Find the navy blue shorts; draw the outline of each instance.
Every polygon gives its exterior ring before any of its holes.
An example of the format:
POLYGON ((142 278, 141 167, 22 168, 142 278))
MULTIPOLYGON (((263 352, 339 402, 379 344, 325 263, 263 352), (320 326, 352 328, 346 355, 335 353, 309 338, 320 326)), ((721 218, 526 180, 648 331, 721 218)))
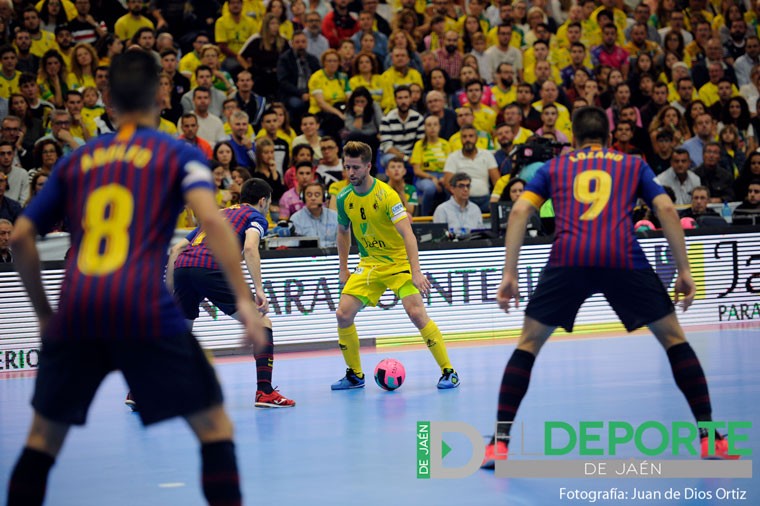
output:
POLYGON ((631 270, 593 267, 547 267, 542 272, 537 286, 526 307, 525 314, 544 325, 563 328, 568 332, 572 332, 577 312, 586 299, 597 293, 602 293, 625 327, 630 332, 661 319, 674 311, 674 306, 671 299, 659 278, 651 268, 631 270))
POLYGON ((139 408, 139 414, 143 423, 147 425, 178 416, 188 416, 221 404, 223 396, 216 374, 194 336, 189 332, 152 339, 117 340, 43 340, 32 405, 42 416, 56 422, 72 425, 82 425, 86 422, 87 412, 98 388, 106 375, 115 370, 121 371, 139 408))
POLYGON ((178 301, 184 317, 189 320, 195 320, 199 315, 199 305, 206 298, 224 313, 230 316, 236 312, 236 299, 226 280, 224 273, 220 270, 192 267, 174 269, 174 297, 178 301))

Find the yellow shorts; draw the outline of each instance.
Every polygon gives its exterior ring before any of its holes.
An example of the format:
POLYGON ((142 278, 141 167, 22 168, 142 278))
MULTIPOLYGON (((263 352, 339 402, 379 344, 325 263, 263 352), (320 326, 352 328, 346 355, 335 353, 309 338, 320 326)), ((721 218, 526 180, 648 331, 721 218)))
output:
POLYGON ((380 298, 387 289, 391 289, 399 299, 419 293, 412 281, 411 268, 408 263, 384 264, 376 264, 368 265, 360 262, 356 269, 351 275, 343 288, 342 293, 354 296, 366 305, 376 306, 380 298))

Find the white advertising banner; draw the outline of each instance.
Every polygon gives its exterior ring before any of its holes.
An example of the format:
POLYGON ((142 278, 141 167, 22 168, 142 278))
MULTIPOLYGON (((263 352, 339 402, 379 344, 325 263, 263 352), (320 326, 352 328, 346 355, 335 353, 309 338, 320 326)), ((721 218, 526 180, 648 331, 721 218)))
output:
MULTIPOLYGON (((519 266, 522 303, 519 309, 506 314, 498 309, 495 298, 503 264, 503 248, 444 249, 421 252, 421 263, 434 288, 426 299, 427 310, 448 341, 498 338, 516 336, 522 321, 524 308, 548 258, 550 244, 524 246, 519 266)), ((692 271, 699 288, 694 305, 685 313, 679 312, 679 318, 684 326, 743 322, 760 326, 760 234, 694 236, 687 238, 692 271)), ((276 345, 300 345, 306 349, 324 346, 337 341, 335 312, 339 299, 337 256, 263 258, 262 265, 276 345)), ((0 373, 35 368, 38 362, 39 339, 36 318, 16 272, 0 272, 0 373)), ((379 346, 419 342, 419 335, 404 313, 402 305, 389 290, 376 308, 367 308, 358 315, 356 323, 360 338, 372 340, 379 346)), ((234 350, 240 347, 241 329, 238 323, 209 306, 195 323, 194 332, 205 348, 216 350, 234 350)), ((575 332, 584 333, 623 329, 616 316, 602 296, 597 295, 586 301, 577 317, 575 332)), ((672 291, 676 267, 664 238, 639 240, 662 282, 672 291)), ((44 273, 45 287, 53 303, 57 303, 63 271, 47 269, 44 273)), ((359 260, 352 256, 352 264, 359 260)))

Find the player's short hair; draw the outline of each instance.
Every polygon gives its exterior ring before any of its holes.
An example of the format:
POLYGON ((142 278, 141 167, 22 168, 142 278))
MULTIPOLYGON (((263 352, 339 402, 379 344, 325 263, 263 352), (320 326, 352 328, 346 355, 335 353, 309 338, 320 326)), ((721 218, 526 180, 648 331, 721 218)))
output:
POLYGON ((261 118, 263 122, 264 117, 272 115, 277 115, 277 111, 273 107, 269 107, 262 113, 261 118))
POLYGON ((394 97, 396 97, 397 96, 399 92, 405 91, 411 94, 411 89, 409 85, 404 84, 397 86, 394 90, 394 97))
POLYGON ((689 151, 685 150, 687 149, 681 148, 680 147, 674 149, 672 157, 674 155, 686 155, 690 160, 690 156, 689 151))
POLYGON ((201 86, 197 86, 193 91, 192 97, 195 99, 198 93, 208 93, 210 96, 210 89, 206 87, 201 86))
POLYGON ((236 110, 230 115, 231 120, 235 120, 242 119, 246 121, 247 123, 249 120, 249 115, 244 111, 240 110, 236 110))
POLYGON ((154 57, 150 54, 140 51, 131 51, 115 56, 109 69, 109 81, 111 102, 117 111, 124 112, 150 111, 155 107, 157 91, 159 84, 159 74, 160 70, 154 57))
POLYGON ((573 115, 572 126, 573 135, 579 145, 591 141, 601 142, 605 147, 608 143, 610 129, 609 120, 604 110, 597 107, 589 106, 576 110, 573 115))
POLYGON ((251 178, 243 183, 240 192, 240 201, 243 203, 254 205, 258 203, 263 198, 271 199, 272 191, 271 186, 264 180, 257 178, 251 178))
POLYGON ((15 57, 16 55, 17 57, 17 52, 14 46, 13 46, 9 44, 7 45, 3 45, 0 49, 0 57, 4 56, 7 53, 13 53, 15 57))
POLYGON ((371 163, 373 156, 371 147, 365 143, 358 141, 350 141, 345 144, 343 152, 345 157, 360 157, 363 163, 371 163))
POLYGON ((35 85, 37 81, 37 77, 34 74, 27 72, 23 72, 19 78, 19 86, 22 86, 29 83, 34 83, 35 85))
POLYGON ((297 173, 300 168, 305 167, 309 168, 310 171, 313 171, 313 166, 311 162, 307 161, 304 160, 299 162, 295 165, 296 173, 297 173))

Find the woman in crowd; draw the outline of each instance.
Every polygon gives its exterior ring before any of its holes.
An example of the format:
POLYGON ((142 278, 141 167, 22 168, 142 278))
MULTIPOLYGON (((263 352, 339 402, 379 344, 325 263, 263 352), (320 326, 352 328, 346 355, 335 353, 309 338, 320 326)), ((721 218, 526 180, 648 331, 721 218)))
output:
POLYGON ((10 95, 9 104, 9 115, 21 118, 23 134, 22 146, 24 150, 31 152, 34 148, 35 142, 44 135, 44 128, 41 120, 33 115, 24 96, 19 93, 14 93, 10 95))
POLYGON ((265 180, 272 188, 272 212, 276 214, 277 210, 276 204, 285 191, 285 187, 276 167, 275 155, 275 151, 273 142, 266 138, 261 138, 256 141, 256 167, 253 176, 265 180))
POLYGON ((94 76, 98 63, 98 58, 95 50, 90 44, 80 43, 75 45, 72 53, 71 64, 71 70, 68 74, 68 80, 67 82, 71 89, 78 89, 90 86, 96 87, 94 76))
POLYGON ((51 49, 46 52, 41 59, 38 74, 38 82, 40 89, 40 98, 51 103, 57 108, 63 109, 65 97, 69 90, 67 82, 67 71, 65 63, 60 53, 56 49, 51 49))
POLYGON ((325 135, 336 136, 344 126, 345 116, 343 108, 347 98, 348 82, 346 75, 339 71, 340 57, 335 49, 329 49, 323 53, 321 59, 322 69, 313 73, 309 80, 310 105, 309 112, 318 115, 322 129, 325 135))
POLYGON ((349 80, 349 87, 352 92, 361 87, 366 88, 370 93, 374 101, 380 105, 383 95, 383 89, 378 60, 374 53, 365 51, 361 51, 357 55, 354 61, 353 75, 349 80))
POLYGON ((222 186, 225 190, 233 183, 232 170, 237 167, 237 162, 234 151, 229 141, 223 141, 216 144, 213 150, 213 159, 218 162, 220 166, 224 169, 223 173, 222 186))
POLYGON ((442 195, 444 191, 443 180, 443 171, 447 157, 452 151, 448 141, 439 137, 441 127, 439 118, 435 116, 428 116, 424 122, 424 136, 415 143, 410 160, 413 168, 420 199, 420 207, 421 215, 428 216, 433 214, 436 195, 442 195))
POLYGON ((650 125, 648 129, 652 145, 655 145, 657 136, 661 131, 668 131, 672 133, 675 146, 679 146, 686 140, 692 136, 685 118, 675 107, 669 106, 664 106, 657 114, 650 125))
POLYGON ((360 86, 352 92, 347 104, 345 116, 345 141, 355 140, 363 142, 369 145, 372 149, 373 153, 377 153, 379 146, 379 130, 383 115, 380 105, 374 101, 368 89, 362 86, 360 86))
POLYGON ((278 96, 278 88, 276 72, 277 64, 280 54, 287 49, 288 43, 279 33, 280 21, 273 13, 269 13, 264 16, 260 35, 256 34, 250 37, 241 50, 238 59, 242 66, 252 72, 254 80, 254 92, 270 100, 278 96))

